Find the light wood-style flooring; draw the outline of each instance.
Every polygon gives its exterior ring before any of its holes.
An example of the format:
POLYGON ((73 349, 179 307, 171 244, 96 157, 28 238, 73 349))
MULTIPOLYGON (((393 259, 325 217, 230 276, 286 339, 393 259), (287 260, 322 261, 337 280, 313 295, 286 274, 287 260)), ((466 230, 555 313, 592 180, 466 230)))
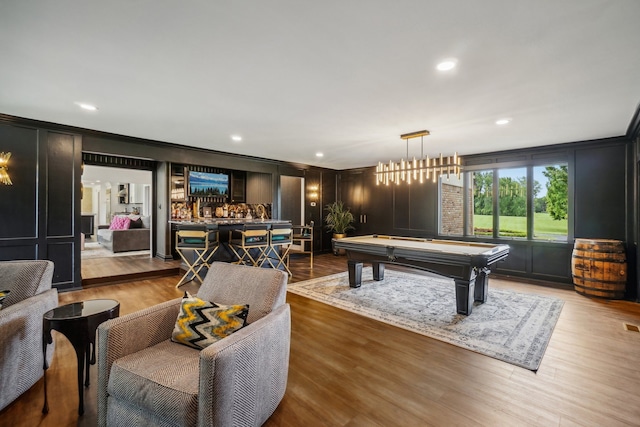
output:
POLYGON ((81 275, 83 288, 107 283, 126 282, 136 279, 144 279, 178 274, 180 267, 180 260, 165 261, 145 255, 137 255, 131 256, 81 259, 81 275))
MULTIPOLYGON (((624 301, 611 301, 586 298, 568 289, 492 277, 489 282, 492 287, 559 297, 565 301, 564 308, 537 373, 292 294, 286 296, 292 308, 292 329, 289 380, 286 395, 266 426, 564 426, 640 426, 640 333, 625 331, 623 322, 640 325, 640 304, 624 301)), ((56 351, 48 376, 50 413, 46 416, 41 413, 43 398, 42 380, 0 414, 0 426, 94 426, 96 421, 95 366, 91 367, 92 383, 85 391, 86 413, 79 418, 77 414, 76 362, 73 349, 63 336, 54 331, 56 351)), ((60 304, 95 298, 112 298, 121 301, 121 315, 182 295, 184 290, 196 290, 192 283, 175 290, 179 275, 100 286, 59 294, 60 304)), ((346 271, 346 258, 328 254, 315 257, 313 270, 309 269, 308 258, 296 258, 292 263, 293 281, 346 271)))

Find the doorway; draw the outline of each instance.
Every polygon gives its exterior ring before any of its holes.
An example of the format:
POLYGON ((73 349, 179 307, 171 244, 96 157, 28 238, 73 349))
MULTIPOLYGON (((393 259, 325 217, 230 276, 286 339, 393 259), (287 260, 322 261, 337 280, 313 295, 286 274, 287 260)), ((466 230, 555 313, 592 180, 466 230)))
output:
MULTIPOLYGON (((91 165, 84 165, 82 177, 82 197, 81 206, 83 242, 80 253, 81 267, 83 282, 88 278, 94 279, 105 274, 104 269, 96 267, 97 263, 105 263, 107 259, 118 258, 118 265, 134 264, 134 258, 147 260, 152 257, 152 242, 151 217, 153 210, 151 205, 152 183, 153 176, 152 171, 91 165), (109 230, 113 220, 117 216, 123 219, 123 224, 128 223, 127 230, 109 230)), ((107 271, 109 275, 119 274, 123 272, 107 271)))

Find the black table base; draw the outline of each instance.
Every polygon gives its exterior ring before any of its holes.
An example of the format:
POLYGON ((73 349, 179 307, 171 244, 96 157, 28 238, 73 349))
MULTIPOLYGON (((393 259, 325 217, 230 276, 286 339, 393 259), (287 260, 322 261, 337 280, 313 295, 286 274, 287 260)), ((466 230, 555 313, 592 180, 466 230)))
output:
MULTIPOLYGON (((457 313, 465 315, 471 314, 474 302, 484 303, 487 299, 488 289, 488 276, 490 272, 490 268, 470 268, 465 278, 454 278, 456 298, 456 307, 457 313)), ((349 285, 353 288, 361 287, 363 262, 362 261, 350 259, 348 263, 349 285)), ((373 280, 380 281, 384 279, 385 266, 383 262, 377 261, 370 261, 373 269, 373 280)), ((388 263, 421 269, 413 265, 404 264, 393 262, 388 263)), ((433 272, 434 271, 425 269, 424 270, 433 272)))
POLYGON ((83 381, 86 388, 90 385, 90 365, 96 364, 96 352, 95 343, 96 331, 99 324, 105 321, 119 316, 119 302, 112 300, 90 300, 87 301, 69 304, 62 306, 45 313, 43 320, 44 390, 44 403, 42 411, 46 415, 49 411, 46 374, 48 367, 46 355, 47 345, 53 342, 51 331, 56 330, 64 335, 74 347, 77 358, 77 371, 79 400, 78 413, 83 416, 84 411, 84 400, 83 381))

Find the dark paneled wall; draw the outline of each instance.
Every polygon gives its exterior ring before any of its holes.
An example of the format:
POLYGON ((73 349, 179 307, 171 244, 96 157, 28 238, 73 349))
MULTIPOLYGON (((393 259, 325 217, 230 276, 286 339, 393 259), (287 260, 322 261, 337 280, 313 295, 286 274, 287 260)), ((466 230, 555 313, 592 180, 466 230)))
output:
POLYGON ((272 174, 264 173, 248 172, 246 175, 246 202, 250 204, 264 204, 273 203, 273 191, 272 174))
POLYGON ((12 156, 9 162, 9 175, 14 185, 8 186, 0 184, 0 212, 2 212, 2 221, 0 221, 0 258, 4 260, 11 259, 12 251, 17 251, 18 256, 22 259, 36 259, 38 254, 38 236, 39 232, 38 209, 39 196, 38 179, 39 151, 38 130, 14 126, 0 125, 0 151, 11 152, 12 156))
MULTIPOLYGON (((14 186, 0 186, 0 209, 4 215, 0 227, 0 259, 52 259, 56 262, 55 283, 60 289, 80 286, 80 175, 81 151, 147 158, 158 162, 154 172, 155 236, 156 255, 167 258, 171 255, 168 222, 170 162, 226 168, 270 175, 272 179, 274 213, 278 216, 279 175, 305 176, 305 186, 317 183, 320 187, 319 198, 312 207, 309 198, 305 200, 306 222, 316 222, 316 249, 329 251, 332 237, 321 227, 325 204, 341 199, 353 210, 356 217, 357 234, 380 233, 434 237, 438 230, 438 187, 430 183, 408 186, 376 186, 374 168, 338 172, 331 170, 192 148, 91 131, 0 115, 0 151, 12 151, 10 171, 14 186)), ((496 239, 512 246, 510 257, 496 269, 506 274, 571 283, 570 260, 574 237, 592 237, 625 240, 630 256, 630 270, 633 276, 628 295, 637 298, 636 274, 637 208, 637 167, 638 135, 633 138, 616 138, 532 149, 469 156, 464 159, 473 167, 506 167, 561 157, 570 164, 569 184, 571 217, 568 243, 554 243, 512 239, 496 239)))
MULTIPOLYGON (((571 214, 568 242, 551 242, 506 238, 479 240, 509 244, 511 248, 509 257, 497 266, 496 271, 503 274, 571 284, 571 258, 574 238, 592 238, 624 240, 627 246, 630 277, 627 295, 629 299, 636 299, 636 199, 634 186, 635 178, 635 143, 628 138, 610 138, 608 139, 469 156, 464 158, 471 169, 501 168, 546 163, 560 160, 569 163, 569 207, 571 214)), ((340 196, 356 215, 356 234, 382 233, 429 238, 438 236, 438 186, 430 182, 422 184, 375 186, 375 168, 343 171, 340 175, 340 196)), ((479 238, 468 236, 454 239, 473 241, 479 238)))
MULTIPOLYGON (((157 257, 171 259, 169 216, 170 164, 175 163, 214 167, 242 171, 270 178, 273 214, 279 216, 279 175, 308 176, 321 185, 321 200, 335 200, 336 171, 303 165, 200 149, 83 129, 0 114, 0 150, 14 153, 9 166, 14 186, 0 186, 0 207, 3 217, 0 227, 0 259, 51 259, 56 263, 54 281, 59 289, 81 287, 80 256, 80 171, 83 152, 149 159, 155 161, 153 203, 154 207, 153 226, 154 230, 153 249, 157 257)), ((314 221, 316 225, 316 249, 321 250, 330 245, 321 235, 322 201, 316 201, 316 206, 310 207, 307 199, 307 222, 314 221)))
POLYGON ((332 203, 337 200, 339 174, 335 171, 324 171, 319 175, 320 189, 320 199, 317 204, 316 208, 313 212, 314 216, 309 218, 310 222, 312 219, 316 225, 317 233, 314 237, 314 245, 319 246, 322 251, 331 251, 331 233, 327 231, 323 225, 324 223, 323 219, 326 213, 324 209, 325 206, 332 203))
POLYGON ((601 146, 591 146, 575 150, 575 165, 573 177, 575 182, 574 205, 574 213, 575 223, 574 234, 576 238, 608 238, 626 241, 627 237, 626 175, 627 171, 626 165, 627 161, 625 145, 608 143, 601 146))
POLYGON ((298 177, 282 176, 280 178, 280 187, 282 195, 281 200, 281 210, 280 219, 289 220, 294 224, 301 224, 302 220, 301 215, 302 202, 301 198, 302 190, 302 178, 298 177))
POLYGON ((0 260, 33 259, 49 259, 55 263, 53 282, 60 289, 79 288, 81 280, 79 259, 80 229, 80 181, 75 179, 80 174, 81 154, 81 142, 79 136, 71 133, 56 132, 46 129, 0 123, 0 150, 12 152, 9 168, 13 186, 0 185, 0 209, 3 219, 0 223, 0 260))

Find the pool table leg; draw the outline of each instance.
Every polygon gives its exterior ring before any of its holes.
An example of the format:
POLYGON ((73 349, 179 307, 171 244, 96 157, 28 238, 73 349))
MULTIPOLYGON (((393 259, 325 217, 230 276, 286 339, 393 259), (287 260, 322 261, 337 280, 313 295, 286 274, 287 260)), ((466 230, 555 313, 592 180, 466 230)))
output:
POLYGON ((348 265, 349 285, 353 288, 357 288, 361 286, 362 274, 363 263, 351 260, 348 260, 348 265))
POLYGON ((475 289, 479 285, 476 281, 476 269, 472 268, 463 276, 468 276, 468 279, 454 279, 456 292, 456 308, 458 314, 469 315, 472 313, 473 305, 474 300, 477 294, 475 289))
POLYGON ((373 275, 373 279, 376 281, 380 281, 384 279, 384 275, 385 267, 383 263, 374 263, 376 262, 372 263, 373 275))
POLYGON ((454 279, 455 283, 456 309, 458 314, 470 315, 472 311, 473 305, 474 294, 473 289, 475 283, 475 276, 470 280, 454 279))
POLYGON ((475 281, 474 297, 475 301, 481 302, 482 303, 486 302, 487 298, 488 290, 488 276, 491 270, 487 268, 482 268, 479 273, 475 281))

